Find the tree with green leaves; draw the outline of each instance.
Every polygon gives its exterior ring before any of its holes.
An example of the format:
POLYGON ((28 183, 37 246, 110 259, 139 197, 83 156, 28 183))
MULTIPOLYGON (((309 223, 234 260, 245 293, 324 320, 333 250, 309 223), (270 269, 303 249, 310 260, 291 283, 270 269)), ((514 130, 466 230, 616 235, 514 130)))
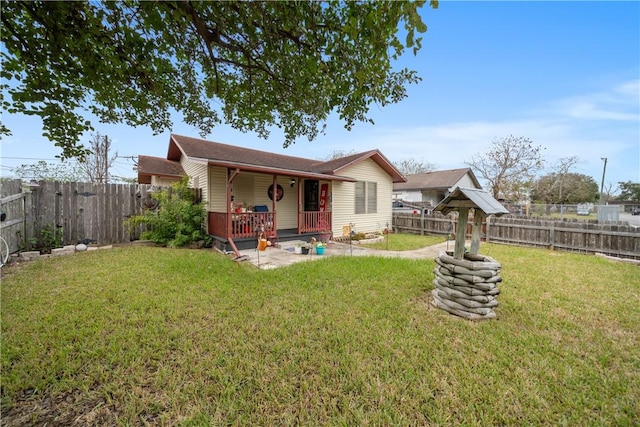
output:
MULTIPOLYGON (((217 125, 224 122, 241 131, 253 131, 267 139, 271 126, 284 129, 285 147, 303 135, 311 140, 324 130, 328 116, 335 112, 349 129, 358 121, 373 122, 367 115, 371 105, 396 103, 407 96, 407 86, 422 80, 414 70, 393 68, 394 63, 409 47, 415 55, 421 47, 421 36, 427 28, 418 12, 426 1, 303 1, 299 2, 267 1, 244 2, 230 1, 152 1, 4 1, 0 3, 2 55, 2 106, 5 111, 40 116, 45 135, 62 149, 62 157, 83 156, 87 150, 78 143, 82 133, 94 129, 86 114, 91 113, 104 123, 125 123, 132 126, 149 126, 157 134, 172 128, 171 112, 175 110, 183 116, 184 122, 200 129, 204 137, 217 125)), ((431 0, 431 7, 437 8, 437 1, 431 0)))
POLYGON ((598 199, 599 191, 598 183, 591 177, 583 174, 575 173, 565 173, 560 177, 560 172, 553 172, 537 179, 531 193, 531 199, 535 202, 540 202, 548 204, 575 204, 589 202, 594 202, 598 199))
MULTIPOLYGON (((565 179, 567 175, 575 164, 579 162, 579 158, 576 156, 569 156, 571 157, 560 158, 556 163, 554 169, 555 169, 553 174, 555 178, 552 186, 558 188, 558 199, 563 201, 563 190, 565 186, 565 179)), ((559 203, 567 203, 561 201, 559 203)), ((590 179, 590 177, 585 177, 590 179)))
POLYGON ((548 174, 541 177, 535 182, 531 197, 532 200, 543 201, 546 203, 566 203, 563 191, 566 185, 565 180, 573 166, 579 162, 578 156, 569 156, 571 157, 560 158, 552 167, 552 171, 548 174))
POLYGON ((480 178, 486 180, 494 197, 515 201, 519 201, 526 197, 531 188, 533 180, 537 172, 541 170, 544 164, 544 160, 542 155, 543 147, 535 145, 531 140, 525 137, 516 137, 512 135, 504 138, 494 139, 489 150, 485 153, 477 155, 466 162, 480 178))
POLYGON ((618 200, 627 201, 640 201, 640 183, 634 183, 630 181, 625 182, 619 182, 618 185, 620 190, 620 194, 618 196, 618 200))

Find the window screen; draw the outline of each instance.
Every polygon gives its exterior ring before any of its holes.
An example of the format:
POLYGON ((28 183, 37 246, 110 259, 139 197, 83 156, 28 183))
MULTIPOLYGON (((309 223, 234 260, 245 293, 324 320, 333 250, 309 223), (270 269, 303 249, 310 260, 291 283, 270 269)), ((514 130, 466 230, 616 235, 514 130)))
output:
POLYGON ((355 214, 366 214, 366 182, 362 181, 357 181, 355 187, 355 214))
POLYGON ((377 182, 367 182, 367 187, 366 191, 367 195, 367 213, 377 213, 377 182))

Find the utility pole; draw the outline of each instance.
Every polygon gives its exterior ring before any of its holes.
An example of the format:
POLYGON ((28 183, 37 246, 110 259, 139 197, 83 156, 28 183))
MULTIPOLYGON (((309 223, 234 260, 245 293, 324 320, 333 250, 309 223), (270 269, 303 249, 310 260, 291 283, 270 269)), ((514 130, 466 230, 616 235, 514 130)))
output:
POLYGON ((607 163, 607 158, 601 158, 602 161, 603 159, 604 164, 602 178, 601 182, 600 195, 600 203, 603 204, 604 204, 604 195, 603 191, 604 185, 605 176, 607 163))

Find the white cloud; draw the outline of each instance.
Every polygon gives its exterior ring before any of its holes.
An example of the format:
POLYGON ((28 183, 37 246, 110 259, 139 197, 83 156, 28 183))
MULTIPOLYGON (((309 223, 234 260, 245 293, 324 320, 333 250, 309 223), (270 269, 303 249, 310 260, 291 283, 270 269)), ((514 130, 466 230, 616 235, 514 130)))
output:
POLYGON ((611 166, 607 175, 614 181, 640 178, 640 120, 638 90, 640 86, 638 79, 615 85, 610 90, 550 102, 545 109, 534 111, 522 111, 523 118, 511 120, 456 122, 433 125, 370 127, 362 127, 333 141, 336 147, 347 147, 356 151, 363 151, 378 147, 392 162, 408 158, 422 159, 436 164, 440 170, 466 166, 464 162, 474 155, 486 152, 494 138, 502 138, 510 135, 526 137, 545 148, 544 156, 549 166, 561 158, 577 156, 581 161, 577 167, 577 171, 597 178, 602 172, 602 157, 607 157, 611 166))
POLYGON ((632 102, 636 102, 640 101, 640 79, 637 79, 622 83, 613 89, 615 92, 621 94, 621 95, 630 97, 632 102))
POLYGON ((592 93, 557 101, 556 106, 556 114, 581 119, 600 120, 623 121, 640 121, 640 80, 636 79, 621 83, 606 91, 592 93))

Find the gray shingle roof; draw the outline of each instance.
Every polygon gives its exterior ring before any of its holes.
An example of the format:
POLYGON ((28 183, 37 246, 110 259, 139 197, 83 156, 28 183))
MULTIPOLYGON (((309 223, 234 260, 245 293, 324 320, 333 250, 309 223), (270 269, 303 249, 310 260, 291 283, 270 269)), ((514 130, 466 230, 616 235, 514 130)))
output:
POLYGON ((470 168, 462 168, 458 169, 435 171, 417 174, 411 174, 406 176, 406 182, 393 184, 393 191, 406 190, 430 190, 447 189, 452 187, 458 183, 466 174, 469 174, 475 185, 479 188, 481 187, 475 176, 470 168))
POLYGON ((492 215, 501 216, 510 212, 488 192, 482 189, 466 188, 458 187, 451 193, 434 208, 434 211, 440 211, 445 215, 452 211, 462 207, 479 209, 486 215, 492 215))
POLYGON ((171 140, 167 158, 173 160, 179 160, 182 153, 190 158, 208 160, 208 161, 231 162, 241 164, 247 164, 266 167, 274 167, 286 169, 297 169, 310 172, 313 171, 312 166, 318 163, 318 160, 309 159, 272 153, 215 142, 173 134, 171 140))
POLYGON ((179 162, 158 157, 139 155, 137 167, 138 175, 138 183, 150 183, 152 175, 168 177, 174 177, 187 176, 179 162))
POLYGON ((258 171, 266 173, 276 173, 314 177, 322 179, 352 181, 349 177, 340 176, 340 171, 351 164, 370 158, 374 161, 391 176, 394 182, 404 181, 404 177, 400 173, 377 149, 325 162, 317 160, 272 153, 189 137, 171 134, 167 159, 177 161, 184 155, 191 159, 205 161, 209 164, 227 167, 258 171))

